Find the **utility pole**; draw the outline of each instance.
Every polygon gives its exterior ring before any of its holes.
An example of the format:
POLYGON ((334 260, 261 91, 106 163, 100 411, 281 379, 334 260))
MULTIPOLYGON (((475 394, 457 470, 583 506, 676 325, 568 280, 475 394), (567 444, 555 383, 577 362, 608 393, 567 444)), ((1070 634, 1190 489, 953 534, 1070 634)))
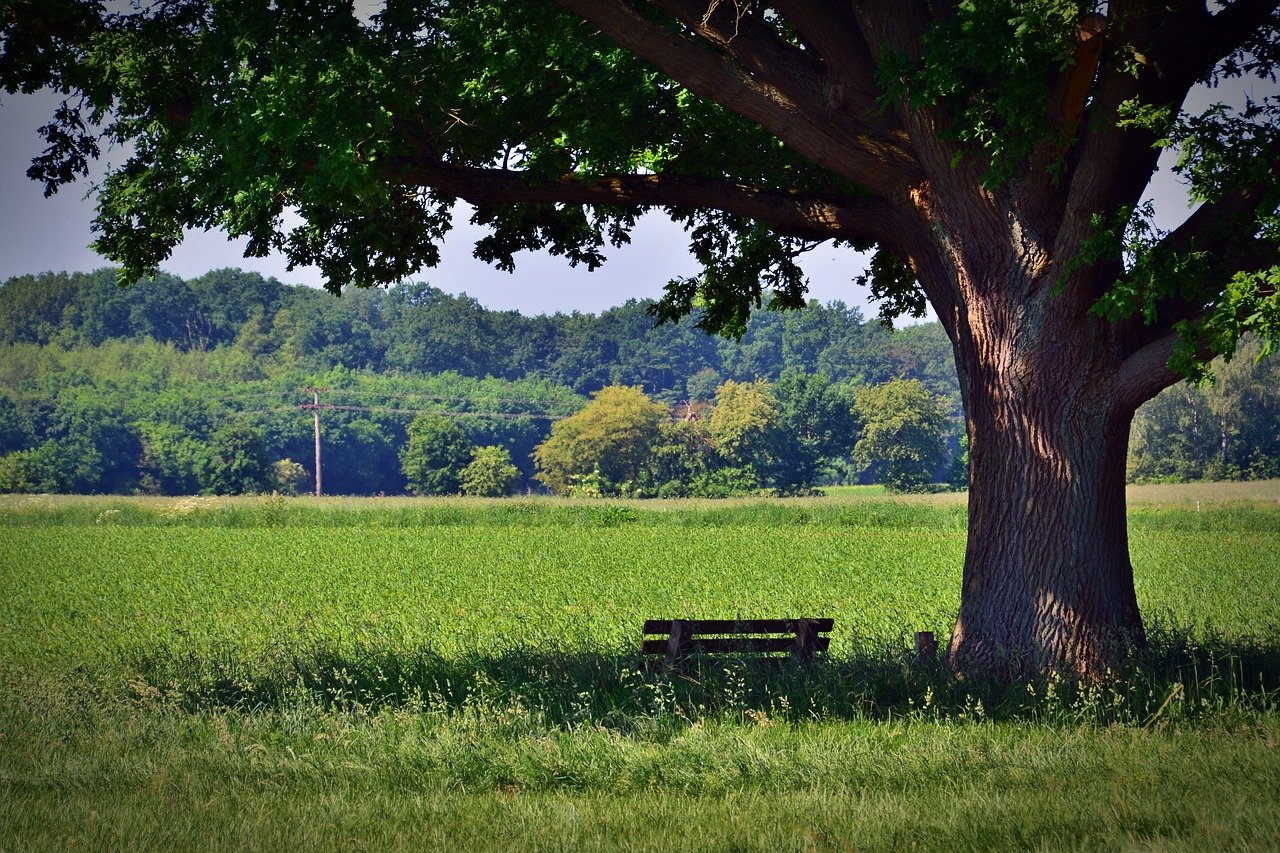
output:
POLYGON ((322 494, 321 451, 321 446, 319 412, 321 408, 328 408, 329 406, 321 406, 319 399, 319 394, 330 390, 326 388, 309 388, 305 390, 313 394, 313 404, 305 404, 300 408, 311 409, 313 413, 315 456, 315 495, 318 499, 322 494))

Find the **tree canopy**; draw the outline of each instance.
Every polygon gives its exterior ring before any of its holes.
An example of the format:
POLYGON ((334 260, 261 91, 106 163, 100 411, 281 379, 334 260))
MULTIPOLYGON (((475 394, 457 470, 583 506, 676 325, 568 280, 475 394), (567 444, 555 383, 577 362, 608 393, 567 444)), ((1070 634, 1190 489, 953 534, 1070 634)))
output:
POLYGON ((410 492, 417 495, 444 495, 461 493, 462 472, 474 459, 475 447, 452 419, 443 416, 423 414, 415 418, 408 426, 406 444, 399 454, 410 492))
POLYGON ((609 386, 596 393, 591 402, 579 412, 554 424, 547 440, 535 450, 535 459, 539 468, 538 479, 553 491, 568 493, 585 478, 595 475, 602 480, 605 489, 632 483, 637 479, 660 435, 661 426, 668 418, 668 410, 664 405, 651 401, 640 389, 626 386, 609 386))
POLYGON ((917 380, 896 380, 883 385, 858 389, 855 405, 865 424, 853 453, 854 461, 893 491, 911 492, 922 491, 938 479, 939 468, 946 462, 947 415, 945 409, 917 380))

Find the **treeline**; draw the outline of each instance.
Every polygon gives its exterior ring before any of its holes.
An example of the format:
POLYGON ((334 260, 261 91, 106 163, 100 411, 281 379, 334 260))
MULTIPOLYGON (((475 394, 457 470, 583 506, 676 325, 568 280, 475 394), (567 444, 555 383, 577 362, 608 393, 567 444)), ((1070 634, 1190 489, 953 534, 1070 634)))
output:
POLYGON ((259 362, 252 365, 262 378, 245 378, 246 364, 234 347, 183 351, 171 344, 145 340, 110 340, 98 346, 0 344, 0 491, 183 494, 307 489, 314 474, 313 412, 302 407, 313 400, 306 388, 321 387, 322 470, 325 492, 337 494, 396 494, 407 490, 400 455, 408 439, 408 425, 422 412, 446 414, 477 446, 504 446, 520 468, 522 482, 534 483, 531 453, 547 434, 553 419, 578 411, 585 401, 564 387, 534 379, 513 381, 445 373, 432 376, 384 376, 337 367, 315 374, 259 362), (291 462, 292 479, 261 472, 279 462, 291 462))
POLYGON ((1245 338, 1230 363, 1214 363, 1215 382, 1197 387, 1181 384, 1171 387, 1139 410, 1133 426, 1128 467, 1130 482, 1182 482, 1190 480, 1227 480, 1280 478, 1280 354, 1261 359, 1263 345, 1258 339, 1245 338))
MULTIPOLYGON (((903 490, 964 484, 963 428, 949 344, 937 323, 892 332, 838 303, 787 313, 759 312, 740 342, 709 337, 695 327, 696 318, 655 328, 642 300, 601 313, 530 317, 485 309, 472 300, 418 284, 333 296, 232 269, 187 281, 169 276, 120 288, 112 271, 18 277, 0 285, 0 491, 178 494, 310 489, 314 476, 313 393, 318 388, 324 492, 348 494, 445 493, 500 494, 537 488, 573 494, 722 495, 759 491, 796 494, 827 483, 878 482, 903 490)), ((1276 362, 1256 363, 1249 343, 1212 389, 1174 388, 1143 409, 1135 426, 1130 478, 1265 477, 1280 474, 1276 362)))
POLYGON ((911 491, 955 474, 958 445, 949 401, 914 379, 872 386, 789 370, 778 381, 722 382, 701 399, 669 407, 633 386, 606 386, 587 400, 563 386, 536 379, 480 379, 451 372, 427 376, 383 375, 337 367, 313 375, 279 367, 263 378, 244 379, 245 363, 234 347, 183 351, 172 344, 143 340, 110 340, 98 346, 0 344, 0 491, 180 494, 309 491, 314 478, 314 418, 320 417, 324 492, 348 494, 502 494, 542 488, 566 494, 653 496, 803 493, 819 483, 877 481, 911 491))
POLYGON ((514 311, 489 311, 467 296, 454 296, 424 284, 404 284, 385 290, 349 290, 340 299, 312 288, 285 285, 237 270, 218 270, 189 281, 163 274, 156 280, 119 288, 114 270, 106 269, 87 274, 50 273, 12 278, 0 286, 0 344, 97 346, 113 339, 144 339, 169 344, 184 352, 230 348, 241 363, 241 379, 259 378, 280 369, 314 373, 338 367, 377 374, 426 375, 454 372, 465 377, 545 380, 584 397, 608 385, 637 386, 655 399, 674 405, 692 399, 708 400, 722 381, 778 380, 784 372, 822 373, 835 382, 882 383, 894 379, 916 379, 958 407, 958 394, 949 341, 938 323, 891 331, 839 302, 823 305, 814 301, 798 312, 757 312, 740 342, 710 336, 695 327, 696 317, 654 328, 646 300, 633 300, 597 315, 579 313, 527 316, 514 311))

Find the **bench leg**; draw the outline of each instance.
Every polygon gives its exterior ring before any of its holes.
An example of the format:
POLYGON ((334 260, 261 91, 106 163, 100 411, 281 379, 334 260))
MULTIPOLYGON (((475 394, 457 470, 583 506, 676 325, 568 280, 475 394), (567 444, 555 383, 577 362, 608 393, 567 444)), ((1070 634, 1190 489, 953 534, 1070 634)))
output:
POLYGON ((672 620, 665 661, 668 668, 674 668, 687 657, 690 650, 691 640, 691 626, 684 620, 672 620))
POLYGON ((797 624, 795 639, 792 650, 792 658, 807 662, 812 660, 816 649, 817 631, 813 620, 807 619, 800 619, 797 624))

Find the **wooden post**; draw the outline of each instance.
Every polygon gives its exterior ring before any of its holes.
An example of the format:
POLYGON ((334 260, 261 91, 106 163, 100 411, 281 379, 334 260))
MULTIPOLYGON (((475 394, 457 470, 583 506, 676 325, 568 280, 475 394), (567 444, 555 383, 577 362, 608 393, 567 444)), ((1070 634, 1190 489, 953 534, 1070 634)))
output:
POLYGON ((936 658, 937 644, 933 632, 915 632, 915 651, 917 663, 922 666, 934 664, 936 658))
POLYGON ((315 495, 318 499, 322 494, 321 459, 321 441, 319 415, 319 391, 313 388, 314 449, 315 465, 315 495))
POLYGON ((321 405, 319 401, 319 394, 330 390, 326 388, 308 388, 304 390, 313 395, 313 404, 303 404, 300 408, 304 410, 311 410, 313 414, 315 465, 315 496, 320 498, 322 494, 321 459, 321 442, 319 412, 321 408, 332 408, 331 405, 321 405))
POLYGON ((795 640, 792 652, 793 658, 803 661, 811 661, 815 651, 817 636, 816 626, 813 619, 802 618, 797 621, 795 640))
POLYGON ((684 620, 677 619, 672 621, 666 655, 666 663, 668 667, 674 667, 686 657, 690 649, 691 633, 689 624, 684 620))

